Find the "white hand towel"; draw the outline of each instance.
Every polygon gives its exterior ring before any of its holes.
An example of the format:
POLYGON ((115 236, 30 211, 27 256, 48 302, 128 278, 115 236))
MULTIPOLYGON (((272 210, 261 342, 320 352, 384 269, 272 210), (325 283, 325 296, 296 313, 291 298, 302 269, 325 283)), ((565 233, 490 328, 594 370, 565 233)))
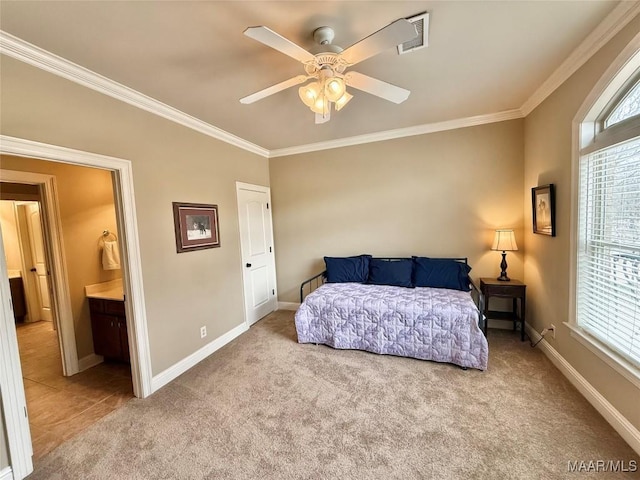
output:
POLYGON ((102 264, 104 270, 111 270, 120 269, 120 259, 118 245, 116 241, 105 241, 103 245, 102 258, 102 264))

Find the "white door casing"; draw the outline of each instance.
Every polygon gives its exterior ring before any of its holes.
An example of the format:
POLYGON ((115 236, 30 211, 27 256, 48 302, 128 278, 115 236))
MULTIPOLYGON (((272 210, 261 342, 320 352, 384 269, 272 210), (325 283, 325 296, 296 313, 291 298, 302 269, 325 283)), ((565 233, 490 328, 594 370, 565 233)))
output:
POLYGON ((37 317, 31 320, 38 320, 53 321, 51 302, 49 278, 41 220, 39 204, 36 201, 28 204, 24 205, 26 211, 28 236, 31 249, 32 265, 29 273, 36 276, 36 288, 38 307, 37 317))
POLYGON ((245 320, 249 326, 273 311, 277 309, 277 300, 275 266, 275 254, 273 244, 272 219, 270 205, 270 189, 266 187, 236 182, 242 261, 245 310, 245 320))
MULTIPOLYGON (((70 376, 79 372, 75 332, 66 268, 65 252, 61 232, 61 219, 58 204, 56 176, 30 172, 4 170, 0 169, 0 178, 3 182, 22 183, 40 186, 40 200, 41 222, 44 226, 44 232, 40 230, 47 256, 50 260, 52 265, 48 285, 50 293, 53 286, 53 298, 49 299, 55 306, 57 313, 55 317, 58 323, 58 337, 62 361, 63 375, 70 376)), ((11 137, 0 136, 3 140, 0 146, 3 151, 12 144, 10 140, 4 140, 11 137)), ((28 230, 29 218, 26 214, 25 222, 28 230)), ((24 274, 32 275, 29 271, 24 274)))
MULTIPOLYGON (((141 258, 138 233, 132 167, 132 163, 128 160, 2 135, 0 135, 0 153, 55 162, 105 169, 113 172, 118 228, 120 235, 122 256, 126 259, 123 275, 126 299, 125 305, 129 338, 134 396, 144 398, 153 393, 151 360, 143 285, 141 258)), ((41 204, 45 226, 52 236, 61 230, 61 220, 58 208, 49 208, 49 204, 57 207, 57 185, 53 176, 26 172, 15 172, 0 169, 0 178, 5 182, 41 184, 41 204)), ((61 317, 67 312, 72 319, 62 241, 59 237, 48 242, 54 247, 51 256, 53 266, 54 296, 53 302, 61 317)), ((74 334, 64 335, 69 323, 60 317, 59 323, 63 339, 70 339, 70 344, 65 346, 65 357, 71 349, 75 355, 75 374, 78 370, 78 362, 74 334)), ((14 359, 0 351, 0 359, 12 362, 19 361, 19 357, 14 359)))
MULTIPOLYGON (((8 136, 0 135, 0 153, 44 160, 106 169, 114 172, 114 185, 116 192, 116 206, 118 213, 118 230, 121 235, 123 256, 126 260, 124 274, 127 278, 125 282, 127 323, 129 327, 129 337, 134 394, 142 399, 152 393, 152 371, 144 295, 131 161, 8 136)), ((13 316, 6 263, 0 249, 0 343, 0 399, 2 403, 13 478, 22 479, 33 470, 31 441, 28 420, 25 414, 26 406, 17 341, 13 316)), ((51 226, 51 222, 60 223, 59 212, 48 208, 56 194, 55 177, 24 172, 12 172, 0 170, 0 178, 5 181, 29 183, 44 185, 42 190, 43 212, 46 227, 54 236, 58 229, 51 226), (24 181, 24 175, 31 176, 32 180, 24 181)), ((60 292, 57 285, 63 283, 61 290, 68 288, 58 267, 60 263, 64 266, 61 242, 52 240, 53 250, 51 257, 54 268, 52 272, 56 286, 54 304, 60 313, 69 308, 68 291, 60 292)), ((75 354, 75 337, 71 337, 75 354)), ((66 329, 65 324, 61 322, 61 330, 66 329)), ((77 352, 75 357, 77 369, 77 352)))

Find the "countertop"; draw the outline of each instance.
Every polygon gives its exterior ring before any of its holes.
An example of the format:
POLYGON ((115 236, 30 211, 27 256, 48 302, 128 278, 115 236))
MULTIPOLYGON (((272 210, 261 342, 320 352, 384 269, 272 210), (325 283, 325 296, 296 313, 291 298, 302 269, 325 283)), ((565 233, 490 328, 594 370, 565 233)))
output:
POLYGON ((118 279, 112 281, 99 283, 85 286, 85 297, 92 298, 110 300, 124 301, 124 295, 122 279, 118 279))
POLYGON ((20 270, 8 270, 8 277, 11 279, 15 278, 19 278, 22 276, 20 270))

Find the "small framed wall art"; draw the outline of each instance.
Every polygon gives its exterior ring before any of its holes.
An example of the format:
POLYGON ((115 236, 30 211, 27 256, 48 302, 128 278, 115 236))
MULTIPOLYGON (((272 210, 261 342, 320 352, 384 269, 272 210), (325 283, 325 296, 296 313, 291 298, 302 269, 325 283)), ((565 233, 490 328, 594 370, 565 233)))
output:
POLYGON ((553 183, 532 188, 532 203, 533 233, 551 236, 554 237, 556 234, 555 217, 555 193, 553 183))
POLYGON ((218 218, 218 205, 173 202, 174 223, 177 253, 211 248, 220 247, 220 242, 218 218))

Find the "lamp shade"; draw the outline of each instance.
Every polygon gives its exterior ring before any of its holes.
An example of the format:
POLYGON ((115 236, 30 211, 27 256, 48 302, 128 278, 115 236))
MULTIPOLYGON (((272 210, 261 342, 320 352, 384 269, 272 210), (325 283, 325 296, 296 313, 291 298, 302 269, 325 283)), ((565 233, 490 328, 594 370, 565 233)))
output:
POLYGON ((339 99, 335 102, 335 107, 336 111, 340 111, 353 97, 352 95, 345 91, 344 95, 339 99))
POLYGON ((518 249, 515 238, 514 231, 510 229, 503 230, 496 230, 493 244, 490 250, 505 251, 517 251, 518 249))
POLYGON ((321 88, 319 82, 313 82, 299 88, 299 95, 304 104, 311 108, 314 104, 320 95, 321 88))
POLYGON ((346 90, 344 80, 338 77, 333 77, 326 82, 325 87, 325 94, 330 102, 335 102, 343 96, 346 90))
POLYGON ((320 95, 309 108, 315 113, 323 115, 329 111, 329 103, 327 99, 324 95, 320 95))

